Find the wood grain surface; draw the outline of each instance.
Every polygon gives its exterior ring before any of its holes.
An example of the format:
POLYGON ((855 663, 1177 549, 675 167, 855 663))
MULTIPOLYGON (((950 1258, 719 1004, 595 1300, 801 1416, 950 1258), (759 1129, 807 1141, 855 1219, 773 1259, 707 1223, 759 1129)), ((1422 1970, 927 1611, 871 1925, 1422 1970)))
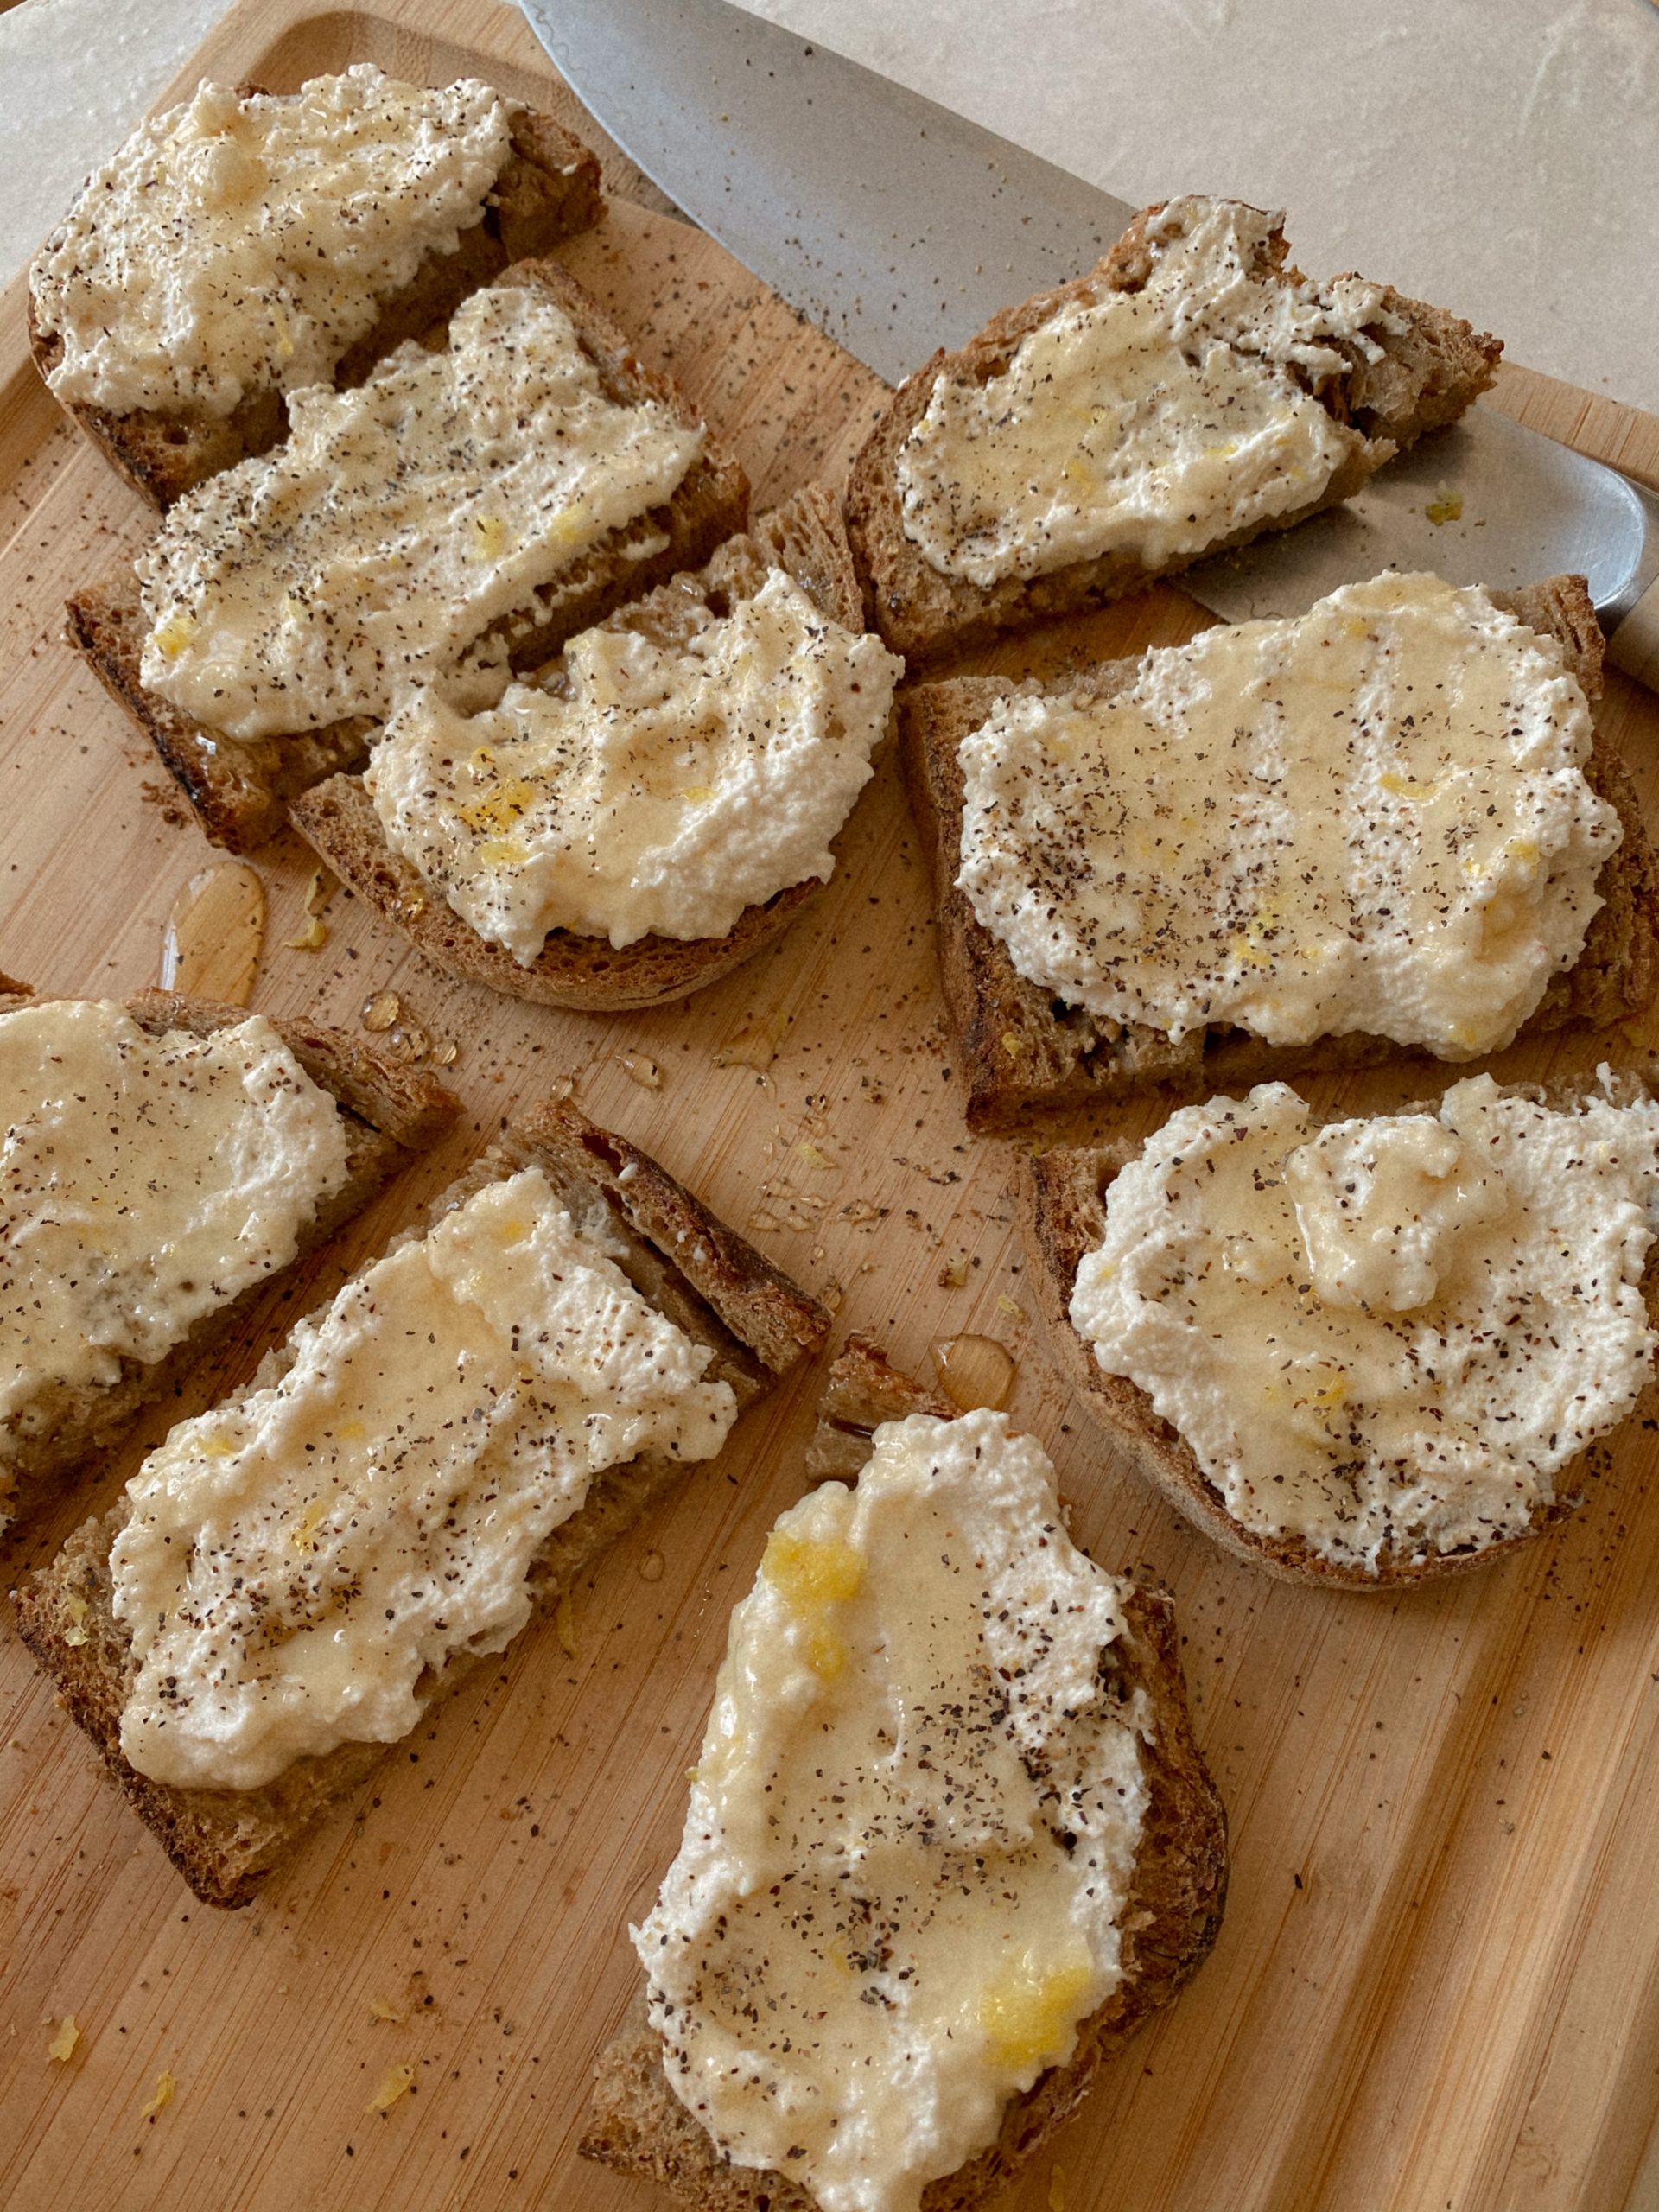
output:
MULTIPOLYGON (((1193 1987, 1104 2077, 1086 2112, 1006 2202, 1020 2212, 1378 2212, 1601 2211, 1658 2201, 1659 1518, 1652 1418, 1634 1422, 1563 1535, 1482 1575, 1391 1601, 1276 1586, 1211 1550, 1117 1465, 1043 1359, 1013 1242, 1004 1153, 964 1135, 939 1012, 923 875, 890 760, 856 816, 836 881, 782 945, 683 1007, 610 1019, 554 1014, 438 979, 342 894, 321 951, 295 950, 309 857, 291 840, 259 855, 272 925, 254 1004, 355 1024, 370 995, 391 988, 435 1039, 458 1042, 464 1135, 392 1192, 90 1488, 11 1554, 14 1575, 126 1478, 144 1442, 252 1370, 264 1343, 380 1241, 517 1105, 570 1075, 586 1111, 628 1132, 901 1363, 925 1375, 938 1337, 977 1329, 1003 1339, 1020 1362, 1014 1413, 1054 1453, 1079 1535, 1101 1562, 1163 1579, 1178 1596, 1199 1734, 1231 1814, 1236 1874, 1221 1943, 1193 1987)), ((582 2165, 574 2152, 588 2074, 635 1984, 627 1936, 673 1850, 730 1606, 749 1583, 770 1521, 799 1494, 816 1376, 755 1415, 728 1460, 613 1554, 575 1605, 574 1654, 537 1629, 415 1737, 243 1916, 196 1905, 0 1626, 0 2202, 26 2210, 491 2212, 516 2206, 645 2212, 647 2193, 582 2165), (384 2115, 365 2110, 397 2066, 414 2086, 384 2115), (81 2039, 66 2064, 47 2045, 70 2013, 81 2039), (172 2101, 145 2116, 164 2071, 172 2101)), ((141 746, 58 637, 62 598, 144 534, 139 507, 62 422, 25 360, 20 287, 0 299, 0 967, 52 992, 124 993, 155 979, 168 909, 209 855, 141 746)), ((735 441, 763 500, 848 459, 881 396, 877 385, 611 159, 609 184, 638 195, 566 257, 735 441)), ((304 16, 282 0, 244 0, 188 72, 287 86, 362 57, 435 83, 471 68, 585 126, 516 15, 486 0, 391 0, 381 13, 304 16)), ((1511 369, 1495 402, 1585 450, 1659 479, 1659 422, 1511 369)), ((1202 618, 1164 590, 996 664, 1182 639, 1202 618)), ((1604 710, 1653 806, 1659 711, 1616 677, 1604 710)), ((1403 1098, 1421 1075, 1318 1089, 1319 1104, 1403 1098)), ((1586 1066, 1581 1046, 1500 1062, 1505 1076, 1586 1066)))

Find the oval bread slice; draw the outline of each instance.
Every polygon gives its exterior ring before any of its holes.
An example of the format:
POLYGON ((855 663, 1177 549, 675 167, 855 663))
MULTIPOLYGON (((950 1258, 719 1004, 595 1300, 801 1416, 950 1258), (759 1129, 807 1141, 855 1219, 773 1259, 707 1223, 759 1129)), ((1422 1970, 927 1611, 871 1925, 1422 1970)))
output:
MULTIPOLYGON (((334 775, 290 803, 289 818, 328 867, 436 969, 512 996, 585 1012, 613 1012, 671 1001, 715 982, 778 938, 822 887, 817 877, 789 887, 762 905, 750 906, 723 938, 680 940, 652 933, 620 950, 604 938, 556 930, 534 964, 524 966, 503 946, 484 939, 389 848, 360 773, 334 775)), ((862 604, 836 499, 824 486, 809 486, 755 521, 750 532, 728 540, 698 575, 682 577, 608 618, 603 627, 625 631, 672 620, 676 601, 688 593, 715 610, 759 587, 769 565, 782 565, 830 619, 855 632, 863 628, 862 604)))
MULTIPOLYGON (((1083 2024, 1072 2060, 1044 2071, 1029 2091, 1009 2101, 995 2141, 951 2174, 928 2183, 922 2195, 923 2212, 966 2212, 988 2201, 1021 2170, 1083 2101, 1096 2074, 1154 2012, 1173 1999, 1211 1952, 1220 1927, 1229 1874, 1225 1812, 1196 1744, 1187 1707, 1173 1602, 1164 1591, 1133 1588, 1124 1603, 1128 1630, 1118 1662, 1126 1692, 1143 1688, 1154 1706, 1154 1730, 1142 1746, 1151 1796, 1122 1927, 1123 1978, 1111 1998, 1083 2024)), ((694 2212, 818 2212, 813 2196, 785 2174, 730 2164, 667 2082, 661 2038, 649 2024, 642 1986, 618 2035, 600 2058, 580 2148, 583 2155, 634 2178, 658 2183, 694 2212)), ((875 1426, 918 1412, 950 1419, 957 1408, 890 1366, 873 1344, 854 1336, 830 1369, 806 1466, 810 1475, 855 1481, 875 1426)))

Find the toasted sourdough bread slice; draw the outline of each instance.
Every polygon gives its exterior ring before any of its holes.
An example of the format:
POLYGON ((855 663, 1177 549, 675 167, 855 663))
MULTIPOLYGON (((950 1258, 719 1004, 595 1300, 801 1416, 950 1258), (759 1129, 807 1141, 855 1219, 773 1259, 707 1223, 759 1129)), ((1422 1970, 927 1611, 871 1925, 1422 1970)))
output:
MULTIPOLYGON (((1133 292, 1144 288, 1155 260, 1147 229, 1166 202, 1141 210, 1101 264, 1075 282, 1000 313, 959 353, 936 354, 903 383, 852 465, 847 494, 849 534, 867 590, 870 619, 893 649, 917 664, 982 643, 1001 633, 1108 603, 1211 554, 1248 542, 1267 529, 1283 529, 1352 495, 1376 469, 1427 432, 1455 420, 1491 381, 1502 343, 1441 309, 1382 288, 1385 318, 1364 333, 1382 352, 1374 362, 1352 341, 1331 341, 1351 363, 1337 387, 1318 395, 1334 418, 1361 431, 1368 442, 1313 499, 1294 510, 1217 539, 1191 555, 1150 569, 1131 553, 1118 550, 1030 578, 1007 576, 987 587, 938 571, 906 534, 896 474, 899 450, 924 414, 940 375, 984 385, 1005 369, 1022 339, 1073 302, 1089 300, 1103 291, 1133 292)), ((1281 229, 1274 227, 1253 273, 1296 283, 1281 229)))
MULTIPOLYGON (((1128 1379, 1103 1372, 1090 1344, 1071 1325, 1069 1309, 1079 1264, 1104 1236, 1104 1196, 1120 1171, 1139 1153, 1138 1143, 1114 1142, 1096 1147, 1063 1147, 1019 1160, 1015 1172, 1016 1214, 1037 1308, 1058 1366, 1105 1434, 1177 1510, 1228 1551, 1281 1579, 1368 1591, 1391 1589, 1468 1572, 1532 1541, 1566 1519, 1582 1501, 1573 1487, 1579 1476, 1595 1472, 1605 1460, 1607 1440, 1587 1447, 1555 1480, 1554 1499, 1535 1508, 1528 1530, 1484 1545, 1412 1560, 1385 1548, 1375 1572, 1325 1558, 1295 1534, 1268 1535, 1249 1529, 1232 1516, 1179 1431, 1155 1413, 1150 1395, 1128 1379)), ((1618 1103, 1659 1093, 1659 1063, 1615 1071, 1612 1095, 1618 1103)), ((1511 1086, 1508 1092, 1563 1109, 1583 1098, 1583 1088, 1563 1083, 1548 1086, 1511 1086)), ((1659 1245, 1649 1253, 1641 1287, 1653 1325, 1659 1326, 1659 1245)), ((1436 1111, 1436 1098, 1394 1109, 1401 1115, 1436 1111)))
MULTIPOLYGON (((338 1102, 348 1135, 348 1178, 300 1236, 296 1259, 317 1248, 356 1213, 414 1153, 428 1148, 448 1133, 459 1110, 457 1099, 432 1074, 406 1067, 349 1033, 293 1018, 268 1017, 308 1075, 338 1102)), ((9 1464, 0 1465, 0 1524, 22 1517, 60 1490, 78 1468, 112 1450, 143 1408, 165 1395, 212 1344, 229 1334, 276 1277, 265 1276, 227 1304, 201 1318, 162 1361, 148 1364, 124 1358, 120 1380, 103 1389, 58 1389, 37 1396, 27 1411, 43 1433, 20 1440, 9 1464)), ((151 989, 126 1001, 127 1012, 152 1036, 179 1030, 202 1037, 248 1019, 248 1008, 151 989)), ((0 998, 0 1014, 40 1001, 16 985, 0 998)))
MULTIPOLYGON (((75 594, 67 602, 66 635, 153 745, 188 800, 210 841, 232 852, 250 852, 284 826, 286 802, 316 782, 361 762, 373 721, 358 715, 312 731, 239 740, 197 721, 144 687, 139 673, 147 630, 137 575, 128 568, 75 594)), ((680 571, 697 566, 747 520, 749 488, 741 466, 710 430, 701 454, 669 501, 613 531, 541 588, 530 606, 491 625, 485 639, 503 638, 514 669, 531 668, 617 607, 680 571), (661 546, 636 558, 633 550, 661 537, 661 546)), ((501 287, 537 287, 568 315, 608 399, 625 405, 656 399, 687 427, 701 423, 700 412, 671 378, 646 368, 635 356, 631 340, 556 262, 518 261, 495 279, 501 287)))
MULTIPOLYGON (((923 2212, 970 2212, 1005 2186, 1080 2105, 1097 2073, 1151 2014, 1173 1999, 1214 1947, 1225 1900, 1228 1866, 1225 1811, 1196 1745, 1188 1713, 1172 1599, 1163 1591, 1132 1587, 1124 1604, 1128 1633, 1115 1662, 1126 1694, 1143 1688, 1154 1706, 1154 1732, 1141 1745, 1151 1794, 1122 1928, 1123 1977, 1113 1996, 1082 2025, 1072 2060, 1046 2070, 1029 2090, 1008 2101, 996 2140, 952 2173, 927 2183, 921 2196, 923 2212)), ((658 2182, 695 2212, 817 2212, 817 2199, 785 2173, 732 2165, 670 2086, 642 1986, 616 2039, 601 2054, 580 2152, 639 2181, 658 2182)), ((877 1426, 918 1413, 951 1419, 957 1408, 891 1367, 874 1344, 855 1335, 830 1368, 806 1465, 810 1475, 855 1482, 877 1426)))
MULTIPOLYGON (((1177 1043, 1151 1027, 1099 1020, 1020 975, 1002 942, 977 921, 964 893, 957 887, 964 791, 957 747, 1017 687, 1002 678, 966 677, 917 686, 900 696, 899 720, 906 782, 932 874, 943 990, 957 1041, 969 1126, 978 1134, 1012 1134, 1058 1116, 1164 1086, 1183 1096, 1391 1060, 1423 1060, 1427 1054, 1361 1032, 1320 1039, 1301 1046, 1275 1046, 1233 1027, 1192 1031, 1177 1043)), ((1582 954, 1572 969, 1554 977, 1519 1037, 1538 1037, 1568 1027, 1600 1028, 1640 1012, 1659 988, 1659 868, 1626 770, 1612 743, 1598 730, 1586 773, 1591 786, 1618 812, 1622 843, 1602 868, 1596 888, 1605 903, 1591 924, 1582 954)), ((1562 646, 1567 666, 1592 702, 1601 696, 1603 639, 1582 577, 1564 576, 1510 594, 1492 593, 1493 602, 1562 646)), ((1068 692, 1083 683, 1103 698, 1132 683, 1139 662, 1123 659, 1034 689, 1068 692)))
MULTIPOLYGON (((302 794, 289 805, 290 819, 332 870, 442 971, 540 1003, 593 1012, 619 1011, 680 998, 726 974, 783 932, 822 885, 810 878, 747 910, 722 938, 681 940, 652 933, 620 950, 604 938, 556 930, 533 966, 522 966, 504 946, 484 939, 390 847, 360 774, 338 774, 302 794)), ((718 614, 760 587, 769 566, 782 565, 828 617, 854 632, 863 628, 862 602, 836 497, 820 486, 809 486, 753 523, 751 532, 727 540, 700 574, 683 575, 607 618, 602 627, 672 640, 689 607, 702 607, 718 614)), ((530 682, 556 685, 563 660, 533 672, 530 682)))
MULTIPOLYGON (((509 1128, 428 1211, 426 1226, 484 1186, 532 1165, 542 1169, 577 1224, 602 1224, 627 1246, 623 1271, 655 1307, 715 1354, 706 1375, 730 1383, 741 1412, 803 1357, 818 1352, 829 1331, 829 1314, 636 1147, 590 1122, 569 1104, 548 1104, 509 1128)), ((111 1546, 128 1517, 124 1505, 84 1524, 54 1561, 14 1595, 23 1640, 59 1686, 62 1705, 94 1741, 110 1771, 198 1896, 214 1905, 240 1907, 334 1801, 352 1789, 387 1754, 387 1744, 345 1744, 327 1754, 302 1758, 265 1787, 245 1791, 168 1787, 135 1771, 120 1751, 120 1718, 134 1670, 129 1634, 111 1611, 111 1546)), ((609 1544, 686 1474, 686 1464, 653 1449, 598 1477, 580 1510, 554 1531, 532 1565, 531 1580, 538 1611, 554 1606, 609 1544)), ((427 1712, 483 1661, 458 1652, 428 1685, 427 1712)), ((291 1341, 268 1356, 250 1389, 273 1385, 291 1363, 291 1341)))
MULTIPOLYGON (((384 354, 446 319, 465 297, 498 276, 512 262, 540 255, 598 221, 603 208, 599 160, 582 143, 544 114, 526 108, 512 121, 510 152, 484 214, 447 255, 428 254, 409 284, 384 304, 375 326, 341 355, 334 376, 340 389, 359 383, 384 354)), ((286 431, 286 401, 279 390, 268 386, 249 391, 227 417, 192 410, 139 410, 120 413, 82 403, 63 403, 67 413, 127 482, 159 512, 211 474, 270 448, 286 431)), ((32 295, 27 307, 29 344, 42 378, 48 378, 62 356, 62 340, 39 328, 32 295)), ((245 99, 260 88, 243 86, 245 99)))

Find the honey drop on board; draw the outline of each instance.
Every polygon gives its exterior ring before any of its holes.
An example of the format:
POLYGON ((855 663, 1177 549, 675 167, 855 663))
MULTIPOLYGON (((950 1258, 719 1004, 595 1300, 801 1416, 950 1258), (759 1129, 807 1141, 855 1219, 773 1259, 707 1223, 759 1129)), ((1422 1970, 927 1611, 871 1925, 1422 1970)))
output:
POLYGON ((942 1391, 959 1410, 965 1412, 981 1408, 1000 1409, 1006 1405, 1016 1375, 1016 1362, 1001 1341, 982 1335, 966 1334, 937 1341, 932 1347, 932 1357, 942 1391))
POLYGON ((160 975, 161 988, 245 1006, 250 1001, 263 950, 266 926, 266 896, 261 876, 245 862, 227 861, 213 865, 193 876, 175 900, 164 932, 160 975))

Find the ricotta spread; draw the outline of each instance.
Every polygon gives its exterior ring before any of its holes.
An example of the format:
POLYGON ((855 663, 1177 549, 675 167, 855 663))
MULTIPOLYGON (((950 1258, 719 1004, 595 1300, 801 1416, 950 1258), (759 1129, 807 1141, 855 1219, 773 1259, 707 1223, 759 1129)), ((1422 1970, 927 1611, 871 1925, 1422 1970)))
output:
POLYGON ((118 1003, 73 1001, 25 1006, 0 1017, 0 1471, 19 1446, 61 1417, 63 1394, 114 1384, 126 1363, 155 1363, 181 1341, 194 1324, 294 1258, 301 1232, 347 1178, 347 1137, 334 1099, 308 1077, 271 1025, 257 1015, 204 1038, 176 1031, 152 1037, 118 1003))
POLYGON ((495 709, 469 717, 424 687, 390 721, 365 777, 388 841, 481 937, 505 946, 521 965, 533 963, 554 929, 606 936, 619 948, 652 932, 679 939, 724 937, 746 908, 835 868, 830 844, 870 774, 869 756, 884 731, 900 663, 873 637, 855 635, 822 614, 799 585, 775 568, 758 591, 719 617, 700 601, 687 601, 683 632, 669 643, 632 628, 594 627, 567 645, 556 688, 512 684, 495 709))
POLYGON ((1079 1264, 1070 1316, 1107 1373, 1129 1377, 1180 1433, 1234 1519, 1258 1535, 1299 1537, 1320 1558, 1375 1573, 1385 1554, 1397 1563, 1480 1548, 1527 1532, 1563 1467, 1630 1412, 1649 1375, 1656 1344, 1640 1282, 1659 1216, 1659 1104, 1596 1096, 1567 1111, 1506 1095, 1482 1075, 1449 1089, 1438 1113, 1355 1119, 1314 1131, 1303 1100, 1281 1084, 1178 1112, 1109 1185, 1103 1243, 1079 1264))
POLYGON ((785 2172, 829 2212, 914 2212, 927 2180, 951 2171, 995 2138, 1006 2101, 1074 2052, 1078 2027, 1120 1982, 1120 1927, 1148 1796, 1137 1740, 1150 1724, 1144 1691, 1126 1700, 1109 1687, 1110 1649, 1123 1630, 1120 1586, 1074 1548, 1060 1524, 1052 1465, 1035 1442, 1010 1435, 1003 1414, 981 1410, 945 1423, 923 1415, 881 1427, 855 1489, 829 1482, 782 1516, 770 1537, 756 1586, 735 1611, 679 1853, 651 1916, 634 1931, 671 2086, 734 2164, 785 2172))
POLYGON ((123 1752, 139 1772, 175 1786, 256 1789, 297 1759, 349 1741, 394 1741, 416 1724, 447 1659, 501 1649, 531 1617, 530 1569, 548 1535, 580 1510, 596 1476, 647 1451, 697 1461, 717 1452, 736 1414, 731 1386, 701 1379, 712 1355, 646 1302, 600 1242, 575 1226, 538 1168, 486 1187, 344 1287, 324 1314, 296 1326, 283 1379, 175 1427, 127 1486, 131 1514, 111 1551, 114 1612, 130 1630, 136 1672, 120 1727, 123 1752))
POLYGON ((144 685, 210 727, 245 739, 300 731, 359 715, 381 719, 415 679, 453 669, 493 623, 532 607, 537 593, 607 537, 670 499, 702 449, 702 427, 686 428, 662 402, 613 403, 565 313, 539 286, 499 284, 475 294, 452 317, 448 350, 432 354, 410 343, 387 357, 360 387, 343 392, 316 385, 289 395, 290 435, 278 449, 213 476, 177 501, 136 562, 148 631, 140 668, 144 685))
POLYGON ((1176 1039, 1206 1025, 1234 1025, 1280 1046, 1357 1030, 1462 1059, 1503 1046, 1537 1006, 1550 979, 1575 963, 1600 901, 1595 879, 1623 835, 1615 810, 1593 793, 1582 771, 1593 740, 1588 707, 1556 644, 1498 611, 1478 588, 1457 589, 1433 576, 1388 575, 1336 591, 1300 618, 1215 627, 1184 647, 1149 652, 1121 690, 1009 695, 960 747, 965 791, 958 884, 1022 975, 1101 1019, 1147 1025, 1176 1039))
POLYGON ((410 283, 426 257, 448 253, 479 219, 509 155, 512 108, 486 85, 469 79, 435 91, 391 79, 364 63, 340 75, 313 79, 294 96, 245 95, 206 81, 189 102, 145 122, 85 187, 68 216, 30 270, 36 324, 62 346, 48 382, 61 399, 124 412, 142 408, 226 416, 250 391, 328 382, 340 357, 375 325, 385 302, 410 283))
POLYGON ((922 415, 898 449, 896 474, 904 533, 936 571, 984 588, 1112 554, 1157 572, 1318 501, 1344 464, 1367 448, 1363 434, 1335 418, 1316 394, 1379 346, 1366 331, 1388 323, 1382 289, 1350 276, 1319 288, 1279 272, 1269 258, 1271 236, 1281 219, 1236 201, 1187 197, 1171 201, 1147 227, 1152 270, 1141 289, 1113 290, 1103 283, 1073 297, 1020 340, 1005 368, 984 379, 942 372, 922 415))

